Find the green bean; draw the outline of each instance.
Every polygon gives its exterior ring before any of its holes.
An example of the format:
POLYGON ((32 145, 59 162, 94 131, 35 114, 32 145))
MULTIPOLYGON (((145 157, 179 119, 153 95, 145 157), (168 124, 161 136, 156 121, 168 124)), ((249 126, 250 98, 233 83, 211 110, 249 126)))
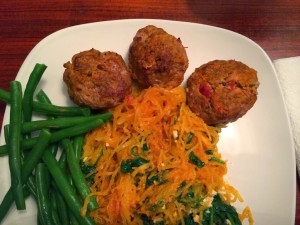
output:
POLYGON ((4 135, 5 141, 8 145, 9 141, 9 124, 5 124, 7 125, 4 125, 3 129, 4 131, 4 135))
MULTIPOLYGON (((67 213, 70 221, 70 225, 74 224, 75 225, 77 224, 75 223, 78 223, 75 217, 71 211, 69 210, 65 213, 67 213)), ((68 176, 68 180, 71 186, 73 191, 76 192, 76 189, 74 185, 74 180, 73 182, 72 176, 68 176)), ((67 172, 70 173, 69 169, 67 172)))
MULTIPOLYGON (((52 104, 51 101, 44 91, 41 89, 40 89, 37 94, 36 97, 39 103, 40 102, 50 104, 52 104)), ((52 144, 51 150, 50 150, 54 156, 57 154, 58 150, 58 144, 54 143, 56 144, 52 144)), ((35 129, 31 129, 27 132, 30 132, 38 130, 37 128, 35 129)), ((39 127, 39 129, 47 128, 51 128, 50 126, 48 127, 39 127)), ((53 119, 56 117, 51 116, 49 117, 47 118, 49 119, 53 119)), ((27 123, 25 122, 22 127, 22 132, 24 132, 23 127, 24 129, 24 125, 27 123)), ((35 124, 35 121, 34 122, 35 124)))
MULTIPOLYGON (((50 104, 52 104, 51 101, 44 91, 41 88, 38 93, 37 92, 36 97, 39 103, 40 102, 50 104)), ((58 148, 58 143, 57 145, 56 143, 51 145, 51 150, 50 150, 53 155, 55 156, 57 154, 58 148)), ((27 123, 25 122, 22 127, 22 132, 24 132, 24 125, 27 123)), ((27 132, 30 132, 34 131, 38 130, 38 129, 31 129, 31 130, 27 132)), ((47 128, 52 128, 50 127, 40 127, 39 130, 40 129, 47 128)), ((49 116, 51 117, 47 117, 50 119, 56 118, 49 116)))
POLYGON ((79 225, 79 224, 74 215, 70 212, 70 216, 69 214, 70 220, 70 225, 79 225))
POLYGON ((25 204, 25 200, 23 192, 21 177, 21 148, 20 144, 21 136, 22 111, 22 91, 21 82, 17 81, 10 82, 11 96, 10 122, 9 131, 9 145, 8 143, 9 149, 9 166, 11 174, 11 184, 13 195, 15 199, 16 206, 18 210, 23 210, 26 208, 25 204))
POLYGON ((80 135, 73 138, 73 144, 74 152, 77 162, 79 162, 82 155, 82 151, 84 144, 84 135, 80 135))
MULTIPOLYGON (((11 206, 14 202, 19 210, 17 202, 23 200, 25 209, 25 198, 31 193, 37 201, 39 210, 38 217, 38 224, 73 224, 94 225, 94 222, 88 214, 83 218, 80 214, 82 204, 82 200, 77 194, 75 187, 70 186, 78 182, 74 180, 69 181, 62 172, 70 173, 65 165, 71 165, 71 168, 76 168, 74 174, 78 174, 81 170, 79 164, 84 138, 83 134, 102 125, 108 120, 112 118, 112 113, 106 113, 99 115, 91 115, 91 109, 82 107, 68 107, 53 105, 47 95, 41 89, 38 93, 34 102, 33 95, 44 71, 47 67, 42 64, 37 64, 31 73, 22 98, 22 90, 20 82, 16 81, 11 82, 10 93, 0 88, 0 99, 11 105, 10 123, 5 127, 6 145, 0 146, 0 156, 8 154, 10 161, 18 159, 17 164, 13 164, 15 169, 18 173, 11 170, 11 181, 11 187, 3 199, 0 206, 0 224, 11 206), (75 136, 72 145, 69 139, 68 146, 69 150, 63 151, 58 162, 56 161, 57 147, 58 142, 61 140, 75 136), (44 121, 31 121, 33 112, 44 114, 52 118, 44 121), (22 133, 26 135, 34 131, 41 130, 38 137, 28 138, 21 138, 22 133), (51 173, 53 190, 49 189, 50 180, 46 179, 51 173), (63 210, 67 216, 62 216, 60 207, 65 205, 65 211, 63 210), (30 149, 30 151, 24 151, 24 162, 22 162, 22 157, 21 150, 30 149), (13 183, 18 188, 17 190, 20 196, 16 195, 13 187, 13 183), (19 116, 16 120, 12 119, 13 112, 19 116), (11 148, 18 149, 18 152, 11 153, 11 148), (61 116, 66 118, 55 119, 52 117, 61 116), (50 133, 46 128, 56 130, 50 133), (17 111, 16 102, 20 103, 17 111), (22 114, 25 122, 22 125, 22 114), (12 87, 19 88, 18 92, 12 87), (14 122, 18 120, 18 127, 14 122), (19 179, 12 179, 15 175, 19 179), (16 156, 17 153, 17 159, 10 156, 16 156), (43 163, 39 163, 42 157, 43 163), (49 193, 51 197, 52 202, 50 202, 49 193), (16 93, 20 93, 17 98, 16 93), (72 115, 73 118, 67 118, 72 115), (34 168, 36 168, 35 172, 33 173, 34 168), (72 148, 76 148, 76 152, 72 148)), ((89 191, 82 196, 87 196, 91 191, 87 185, 89 191)), ((83 175, 79 178, 85 180, 83 175)), ((90 202, 89 210, 95 209, 90 207, 90 202)), ((67 177, 71 179, 72 175, 67 177)), ((86 187, 82 190, 86 191, 86 187)))
POLYGON ((30 175, 27 180, 26 185, 27 188, 31 195, 36 199, 37 197, 36 190, 35 177, 32 175, 30 175))
MULTIPOLYGON (((79 135, 88 132, 93 129, 99 127, 104 124, 104 121, 100 119, 96 119, 83 124, 81 124, 63 129, 60 130, 52 133, 52 137, 51 138, 50 143, 55 143, 65 138, 67 138, 79 135)), ((29 149, 33 147, 33 146, 37 141, 37 137, 32 137, 34 138, 25 139, 21 141, 21 146, 23 150, 29 149)), ((3 156, 8 154, 8 149, 7 145, 3 145, 1 146, 0 147, 0 156, 3 156)))
MULTIPOLYGON (((39 103, 40 102, 50 104, 52 104, 51 101, 44 91, 41 89, 40 89, 37 94, 36 97, 39 103)), ((55 157, 58 151, 58 144, 54 143, 56 144, 52 144, 51 150, 50 150, 55 157)), ((31 132, 44 128, 46 128, 46 125, 45 127, 41 127, 33 129, 31 128, 26 132, 31 132)), ((26 121, 22 126, 22 131, 24 134, 24 127, 26 127, 26 121)), ((57 117, 49 116, 48 115, 48 119, 53 119, 57 117)), ((48 129, 52 127, 47 127, 48 129)), ((28 124, 30 124, 29 122, 28 124)), ((33 127, 35 127, 34 125, 33 127)), ((35 124, 35 121, 34 122, 35 124)), ((26 131, 26 128, 25 129, 26 131)))
POLYGON ((36 99, 40 102, 51 104, 52 104, 51 100, 50 99, 45 92, 41 89, 40 89, 36 95, 36 99))
POLYGON ((60 129, 65 128, 79 124, 84 123, 91 120, 97 119, 102 119, 105 121, 112 118, 112 113, 102 113, 104 114, 99 114, 91 116, 79 116, 75 117, 59 118, 54 119, 40 120, 36 121, 26 122, 22 124, 22 133, 28 133, 39 130, 43 128, 45 128, 60 129))
POLYGON ((55 225, 60 225, 61 223, 59 217, 57 205, 56 194, 56 190, 52 190, 50 193, 51 210, 51 214, 53 223, 55 225))
POLYGON ((51 154, 52 153, 55 157, 58 151, 58 144, 56 143, 54 143, 49 146, 51 154))
MULTIPOLYGON (((32 103, 32 111, 45 114, 47 115, 62 116, 75 116, 84 115, 88 115, 92 114, 90 109, 85 107, 71 106, 65 106, 51 105, 51 104, 34 101, 32 103)), ((2 100, 9 104, 11 103, 11 94, 8 92, 2 89, 0 89, 0 100, 2 100)))
POLYGON ((38 163, 41 158, 43 153, 47 147, 49 142, 51 138, 51 133, 47 130, 43 129, 40 133, 38 139, 36 143, 33 147, 31 151, 28 153, 27 158, 28 160, 25 161, 22 167, 22 183, 24 183, 26 182, 28 177, 32 172, 35 167, 38 163))
POLYGON ((47 168, 44 163, 39 163, 37 166, 35 171, 37 192, 37 202, 38 212, 42 221, 44 225, 53 225, 53 224, 50 201, 49 196, 49 174, 47 168))
POLYGON ((0 100, 5 101, 3 102, 10 103, 11 101, 11 99, 10 92, 7 91, 3 89, 0 89, 0 100))
POLYGON ((37 102, 33 102, 33 111, 41 113, 52 116, 72 116, 85 115, 89 115, 91 114, 91 110, 88 108, 81 107, 75 106, 62 106, 52 105, 45 103, 37 102))
POLYGON ((61 154, 61 155, 58 161, 59 165, 62 170, 65 170, 67 166, 67 157, 66 152, 63 151, 61 154))
POLYGON ((37 214, 37 224, 40 225, 44 225, 42 221, 41 222, 41 218, 40 214, 37 214))
MULTIPOLYGON (((68 178, 68 181, 71 186, 73 191, 76 192, 76 187, 75 189, 74 182, 72 176, 70 176, 66 177, 68 178)), ((70 172, 69 168, 65 168, 69 170, 65 171, 67 172, 65 173, 69 175, 70 173, 70 172)))
POLYGON ((66 202, 66 203, 79 223, 83 225, 90 225, 95 224, 94 222, 88 214, 84 217, 81 216, 80 213, 82 205, 78 197, 74 192, 72 188, 64 174, 58 163, 54 157, 49 151, 45 151, 43 155, 43 160, 46 164, 51 175, 55 182, 57 186, 57 187, 63 196, 66 202))
MULTIPOLYGON (((11 194, 6 194, 3 199, 0 205, 0 225, 5 216, 8 212, 15 199, 13 194, 12 189, 8 189, 10 190, 6 193, 10 193, 11 194)), ((23 189, 24 197, 25 198, 29 197, 30 193, 26 188, 23 189)))
MULTIPOLYGON (((22 173, 21 175, 21 179, 20 183, 22 188, 22 184, 25 184, 30 176, 35 167, 41 158, 42 155, 46 148, 51 137, 51 136, 50 132, 46 130, 42 130, 39 135, 38 140, 31 151, 28 154, 27 158, 31 160, 25 160, 25 161, 21 168, 22 173)), ((11 187, 9 191, 6 193, 5 198, 13 198, 14 194, 12 187, 11 187)), ((1 202, 1 206, 2 208, 2 204, 1 202)), ((7 203, 6 206, 7 208, 7 203)))
MULTIPOLYGON (((51 100, 50 99, 42 89, 40 89, 36 95, 35 98, 36 96, 37 101, 43 103, 52 104, 51 100)), ((56 116, 48 116, 48 119, 52 119, 56 118, 56 116)))
MULTIPOLYGON (((69 220, 67 211, 67 207, 65 202, 63 198, 59 192, 57 188, 57 186, 55 182, 52 182, 53 190, 53 201, 57 202, 56 203, 56 209, 59 222, 60 222, 63 224, 69 224, 69 220)), ((58 161, 58 165, 62 170, 65 174, 66 164, 66 153, 64 152, 62 152, 60 156, 58 161)), ((52 215, 54 216, 52 217, 56 217, 56 215, 52 215)), ((55 212, 53 213, 55 214, 55 212)))
POLYGON ((64 199, 60 193, 61 192, 56 191, 56 196, 55 196, 56 198, 58 210, 58 214, 61 222, 63 225, 65 224, 69 224, 70 219, 69 218, 68 209, 66 203, 64 199))
POLYGON ((52 133, 51 143, 57 142, 65 138, 67 138, 79 135, 87 132, 98 127, 102 126, 104 123, 105 122, 101 119, 97 119, 95 120, 89 121, 83 124, 81 124, 60 130, 52 133))
MULTIPOLYGON (((63 147, 67 154, 67 161, 68 167, 77 190, 83 200, 86 199, 91 192, 90 188, 81 170, 79 163, 76 158, 74 152, 74 150, 72 144, 69 139, 63 139, 62 142, 63 147)), ((93 210, 97 209, 99 207, 97 202, 94 196, 92 196, 88 205, 88 209, 92 211, 93 210)))
POLYGON ((43 74, 47 67, 46 65, 37 63, 34 68, 30 75, 24 91, 23 102, 22 102, 24 121, 31 121, 32 116, 32 112, 33 96, 36 88, 43 74))
MULTIPOLYGON (((32 148, 36 142, 37 141, 37 137, 32 137, 34 138, 25 139, 21 141, 21 149, 25 150, 28 149, 32 148)), ((4 156, 8 155, 9 150, 8 149, 8 145, 9 144, 0 146, 0 156, 4 156)))

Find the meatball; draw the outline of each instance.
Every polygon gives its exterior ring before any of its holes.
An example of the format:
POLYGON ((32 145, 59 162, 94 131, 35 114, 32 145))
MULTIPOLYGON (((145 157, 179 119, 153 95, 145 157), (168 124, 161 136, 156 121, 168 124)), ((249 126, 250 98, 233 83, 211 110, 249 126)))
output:
POLYGON ((209 125, 216 125, 225 124, 235 121, 244 115, 255 104, 257 97, 257 89, 259 85, 256 71, 241 62, 233 60, 215 60, 196 68, 187 81, 187 103, 191 110, 205 121, 209 125))
POLYGON ((180 39, 169 34, 165 31, 152 25, 149 25, 139 30, 138 30, 130 46, 129 53, 129 68, 131 72, 133 80, 136 80, 138 84, 145 88, 152 86, 158 86, 166 88, 173 88, 178 86, 182 83, 186 69, 188 68, 188 58, 185 49, 182 44, 180 39))
POLYGON ((89 107, 92 109, 102 109, 116 106, 124 100, 125 96, 129 94, 131 90, 131 76, 122 57, 117 53, 109 51, 105 52, 101 52, 92 48, 91 50, 81 52, 72 56, 72 62, 68 62, 64 64, 65 70, 63 75, 63 79, 68 88, 68 93, 70 97, 76 104, 89 107))

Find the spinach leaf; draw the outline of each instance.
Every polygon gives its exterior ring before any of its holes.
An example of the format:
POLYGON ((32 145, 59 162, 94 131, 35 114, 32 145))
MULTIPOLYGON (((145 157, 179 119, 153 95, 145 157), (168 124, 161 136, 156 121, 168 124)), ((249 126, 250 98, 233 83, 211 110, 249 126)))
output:
POLYGON ((222 160, 218 158, 213 156, 213 157, 210 158, 209 161, 213 161, 221 164, 225 164, 225 161, 222 160))
POLYGON ((156 213, 161 210, 165 203, 165 201, 161 199, 162 200, 159 200, 149 207, 149 209, 152 213, 156 213))
POLYGON ((195 188, 191 186, 188 188, 188 192, 184 195, 181 195, 177 197, 177 201, 180 203, 187 205, 189 207, 195 208, 199 208, 200 207, 202 203, 204 198, 198 194, 195 194, 194 189, 195 188))
POLYGON ((134 167, 138 167, 144 164, 149 162, 150 161, 143 158, 139 157, 138 158, 126 160, 127 161, 122 160, 121 165, 121 172, 124 173, 129 173, 133 172, 134 168, 134 167))
POLYGON ((189 144, 190 144, 194 136, 195 135, 191 132, 190 131, 187 135, 186 143, 189 144))
POLYGON ((148 144, 146 143, 145 142, 142 146, 142 150, 145 152, 149 150, 148 144))
POLYGON ((141 220, 143 221, 143 225, 164 225, 164 222, 162 221, 156 222, 154 223, 147 215, 143 214, 141 216, 141 220))
POLYGON ((189 155, 189 162, 190 162, 200 168, 201 168, 206 164, 202 161, 200 161, 202 160, 198 158, 192 150, 189 155))
POLYGON ((82 161, 80 161, 80 167, 82 172, 86 175, 90 174, 86 179, 87 181, 93 184, 94 183, 94 179, 95 173, 90 173, 92 172, 96 169, 99 159, 103 156, 103 152, 102 150, 96 161, 93 165, 88 165, 82 161))
POLYGON ((168 181, 167 180, 164 175, 168 173, 168 170, 164 170, 162 171, 161 171, 154 175, 150 177, 150 176, 151 175, 147 176, 146 183, 146 188, 147 188, 152 185, 153 185, 155 181, 156 182, 159 184, 162 184, 168 181))
POLYGON ((140 217, 143 223, 143 225, 153 225, 154 223, 153 222, 147 215, 143 214, 140 216, 140 217))
POLYGON ((95 170, 96 166, 96 164, 95 164, 91 166, 87 165, 81 161, 80 164, 81 169, 83 173, 84 174, 86 175, 89 174, 91 175, 87 176, 86 179, 86 180, 91 183, 95 183, 94 182, 95 173, 91 173, 91 174, 89 173, 95 170))
POLYGON ((185 225, 197 225, 200 223, 195 222, 193 219, 193 217, 191 213, 189 216, 184 217, 184 221, 185 225))
POLYGON ((213 151, 209 149, 208 149, 204 151, 206 152, 205 153, 208 155, 213 155, 213 151))
POLYGON ((227 225, 229 220, 231 225, 242 225, 242 224, 234 207, 223 202, 220 196, 218 194, 216 195, 215 195, 214 199, 210 208, 205 210, 204 213, 202 224, 205 225, 209 225, 213 224, 220 225, 227 225))

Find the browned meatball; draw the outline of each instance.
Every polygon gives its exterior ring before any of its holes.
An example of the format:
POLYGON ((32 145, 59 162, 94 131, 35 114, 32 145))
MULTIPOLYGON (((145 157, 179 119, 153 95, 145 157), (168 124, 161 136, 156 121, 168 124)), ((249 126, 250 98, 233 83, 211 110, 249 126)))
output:
POLYGON ((131 89, 131 76, 122 57, 114 52, 101 52, 92 48, 91 50, 81 52, 72 56, 72 62, 68 62, 64 64, 65 70, 63 76, 64 81, 67 85, 68 89, 68 93, 70 97, 76 104, 89 107, 93 109, 100 109, 113 107, 119 104, 124 100, 125 96, 129 94, 131 89))
POLYGON ((176 38, 165 31, 152 25, 149 25, 137 31, 129 50, 129 69, 131 70, 132 78, 138 82, 142 87, 146 88, 150 86, 160 86, 166 88, 173 88, 178 86, 182 83, 186 69, 188 68, 188 60, 186 52, 179 38, 176 38))
POLYGON ((257 89, 259 85, 257 74, 255 70, 240 62, 233 60, 214 60, 197 68, 187 80, 187 103, 191 110, 202 118, 206 123, 210 125, 225 124, 236 121, 239 118, 246 114, 246 112, 255 104, 257 97, 257 89))

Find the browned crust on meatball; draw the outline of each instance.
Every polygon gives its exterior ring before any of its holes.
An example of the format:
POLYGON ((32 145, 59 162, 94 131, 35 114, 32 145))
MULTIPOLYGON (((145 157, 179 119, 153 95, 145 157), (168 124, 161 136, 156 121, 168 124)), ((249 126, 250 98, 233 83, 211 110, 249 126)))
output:
POLYGON ((214 60, 197 68, 187 80, 187 103, 191 110, 199 116, 209 125, 227 124, 227 123, 235 121, 246 114, 247 111, 253 106, 257 99, 257 89, 259 85, 256 71, 241 62, 233 60, 214 60))
POLYGON ((93 109, 103 109, 113 107, 119 104, 124 100, 125 96, 129 94, 131 89, 131 76, 122 57, 117 53, 109 51, 105 52, 101 52, 92 48, 91 50, 81 52, 73 56, 71 62, 64 63, 65 70, 63 75, 63 79, 68 88, 68 93, 70 97, 76 104, 89 107, 93 109))
POLYGON ((185 72, 188 67, 188 58, 185 49, 182 44, 180 39, 169 34, 165 31, 152 25, 149 25, 137 31, 129 50, 129 67, 133 79, 137 81, 142 87, 146 88, 152 86, 158 86, 166 88, 173 88, 178 86, 183 82, 185 72))

